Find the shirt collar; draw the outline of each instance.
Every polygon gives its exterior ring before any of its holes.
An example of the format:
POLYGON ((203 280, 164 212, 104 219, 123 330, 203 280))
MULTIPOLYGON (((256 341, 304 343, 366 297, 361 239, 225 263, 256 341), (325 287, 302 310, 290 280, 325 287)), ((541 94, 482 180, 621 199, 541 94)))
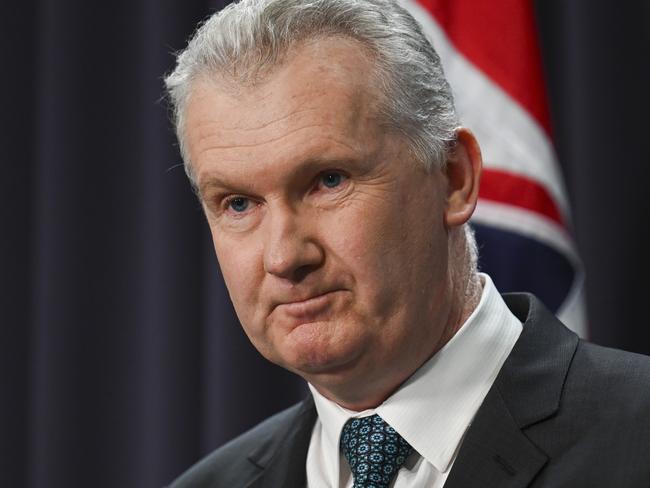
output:
POLYGON ((520 334, 522 327, 521 323, 508 309, 489 276, 482 273, 483 289, 479 304, 452 339, 407 380, 396 392, 377 408, 360 412, 348 410, 322 396, 313 386, 309 384, 322 427, 324 447, 337 455, 330 456, 333 463, 329 468, 339 473, 339 436, 344 425, 351 417, 361 417, 377 413, 397 431, 414 449, 440 472, 445 472, 450 468, 462 439, 473 418, 520 334))

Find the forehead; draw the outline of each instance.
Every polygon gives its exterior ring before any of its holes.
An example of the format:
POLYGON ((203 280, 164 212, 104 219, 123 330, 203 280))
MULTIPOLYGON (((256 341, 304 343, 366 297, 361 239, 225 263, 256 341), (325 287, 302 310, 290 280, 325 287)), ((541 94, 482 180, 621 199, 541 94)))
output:
POLYGON ((325 38, 305 43, 289 51, 283 63, 257 84, 240 86, 221 78, 199 79, 194 83, 187 109, 185 134, 189 155, 198 178, 207 161, 239 161, 247 155, 259 157, 260 152, 276 155, 284 151, 308 150, 310 145, 331 144, 362 150, 368 139, 380 137, 383 130, 377 120, 377 104, 379 97, 375 88, 370 82, 374 68, 373 56, 356 41, 345 38, 325 38))
MULTIPOLYGON (((247 101, 255 103, 261 99, 285 96, 284 103, 292 101, 301 102, 300 95, 307 95, 311 97, 339 95, 354 97, 347 101, 360 101, 367 93, 369 100, 376 99, 378 94, 371 82, 372 75, 376 70, 374 56, 369 49, 354 39, 340 36, 329 36, 311 39, 297 43, 288 49, 286 53, 278 57, 277 63, 273 66, 259 69, 259 76, 250 75, 250 69, 242 68, 242 77, 225 73, 206 76, 195 82, 190 99, 196 98, 196 94, 210 85, 221 93, 225 99, 229 98, 240 106, 247 101)), ((247 65, 249 61, 244 60, 242 64, 247 65)))

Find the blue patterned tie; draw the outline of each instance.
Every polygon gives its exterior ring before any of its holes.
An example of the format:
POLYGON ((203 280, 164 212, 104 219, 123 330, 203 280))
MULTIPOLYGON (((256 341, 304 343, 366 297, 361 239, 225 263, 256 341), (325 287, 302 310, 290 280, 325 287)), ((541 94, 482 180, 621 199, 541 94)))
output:
POLYGON ((349 420, 343 428, 340 443, 340 447, 350 466, 354 479, 353 488, 388 488, 389 484, 413 449, 398 433, 377 414, 362 418, 349 420))

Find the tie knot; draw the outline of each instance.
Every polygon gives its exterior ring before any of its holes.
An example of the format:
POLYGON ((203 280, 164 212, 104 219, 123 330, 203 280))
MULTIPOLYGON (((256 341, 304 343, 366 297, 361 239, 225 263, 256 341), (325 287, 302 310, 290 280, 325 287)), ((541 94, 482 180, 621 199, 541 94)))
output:
POLYGON ((342 452, 349 464, 354 478, 354 488, 388 488, 389 484, 413 449, 398 433, 377 414, 368 417, 351 419, 343 427, 340 444, 342 452))

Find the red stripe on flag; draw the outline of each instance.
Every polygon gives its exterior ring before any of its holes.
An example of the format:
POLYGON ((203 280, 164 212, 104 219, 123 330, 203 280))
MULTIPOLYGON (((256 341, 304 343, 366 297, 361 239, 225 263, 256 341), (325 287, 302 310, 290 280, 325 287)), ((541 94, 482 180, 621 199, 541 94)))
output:
POLYGON ((550 135, 550 119, 546 94, 543 78, 540 51, 532 4, 531 0, 416 0, 432 14, 458 50, 529 112, 546 131, 550 135))
POLYGON ((483 168, 479 192, 479 198, 519 207, 542 215, 554 221, 564 228, 564 223, 560 211, 546 189, 533 180, 511 173, 487 168, 483 168))

